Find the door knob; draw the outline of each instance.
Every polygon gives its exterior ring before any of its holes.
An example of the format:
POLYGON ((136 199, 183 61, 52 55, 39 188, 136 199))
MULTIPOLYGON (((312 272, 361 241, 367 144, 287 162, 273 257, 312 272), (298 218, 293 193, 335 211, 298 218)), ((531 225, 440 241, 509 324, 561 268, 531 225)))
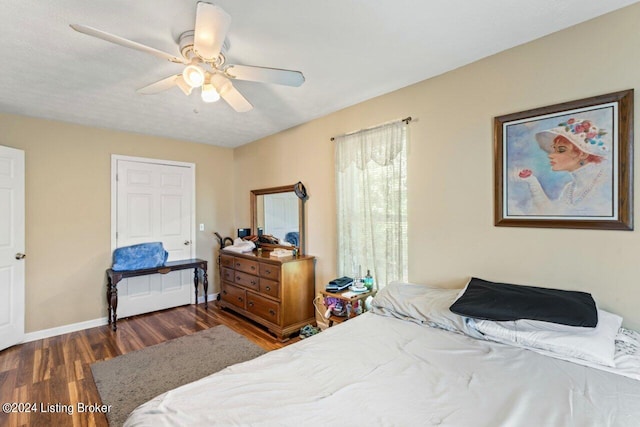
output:
POLYGON ((191 243, 191 241, 189 240, 185 240, 184 243, 184 245, 190 245, 191 243))
POLYGON ((26 254, 22 253, 16 253, 15 258, 15 259, 20 260, 24 259, 26 256, 26 254))

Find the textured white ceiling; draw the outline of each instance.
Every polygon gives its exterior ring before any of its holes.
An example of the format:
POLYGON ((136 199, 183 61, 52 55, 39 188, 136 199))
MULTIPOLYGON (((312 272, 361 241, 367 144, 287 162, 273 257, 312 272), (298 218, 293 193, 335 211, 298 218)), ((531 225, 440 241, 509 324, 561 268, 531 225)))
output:
POLYGON ((182 66, 75 32, 68 25, 74 23, 83 24, 178 55, 177 39, 182 32, 194 28, 196 0, 1 0, 0 8, 0 111, 229 147, 239 146, 363 101, 437 75, 487 56, 639 1, 635 0, 348 0, 303 1, 299 0, 222 0, 215 2, 227 11, 233 19, 228 36, 231 46, 227 54, 227 63, 231 63, 301 70, 307 81, 299 88, 240 81, 233 83, 255 107, 250 113, 236 113, 225 103, 203 104, 195 92, 187 98, 177 87, 156 95, 138 95, 135 90, 182 70, 182 66))

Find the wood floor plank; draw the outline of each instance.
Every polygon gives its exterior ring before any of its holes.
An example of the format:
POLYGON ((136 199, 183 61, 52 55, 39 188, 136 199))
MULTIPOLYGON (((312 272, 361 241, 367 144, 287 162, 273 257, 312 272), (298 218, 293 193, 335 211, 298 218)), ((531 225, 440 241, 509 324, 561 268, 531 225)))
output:
POLYGON ((0 373, 5 371, 14 370, 18 368, 20 361, 20 349, 17 347, 13 347, 6 350, 6 354, 0 359, 0 373))
POLYGON ((12 393, 16 386, 16 379, 17 369, 9 370, 0 373, 0 386, 3 394, 5 394, 5 389, 7 394, 12 393))
POLYGON ((22 344, 0 351, 0 402, 30 403, 42 404, 48 412, 25 412, 9 414, 0 413, 0 426, 17 427, 25 426, 108 427, 106 415, 97 413, 78 413, 76 404, 102 404, 94 381, 90 366, 94 362, 108 359, 222 324, 243 335, 266 350, 273 350, 297 341, 296 337, 285 343, 281 343, 261 326, 236 314, 219 308, 213 301, 206 310, 203 304, 185 306, 119 320, 116 333, 107 325, 22 344), (71 407, 74 411, 66 412, 71 407))

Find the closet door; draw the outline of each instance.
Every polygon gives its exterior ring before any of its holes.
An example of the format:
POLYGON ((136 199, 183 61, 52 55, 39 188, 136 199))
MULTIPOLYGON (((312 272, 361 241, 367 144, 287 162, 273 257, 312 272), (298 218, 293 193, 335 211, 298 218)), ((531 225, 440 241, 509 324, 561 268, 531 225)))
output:
MULTIPOLYGON (((194 187, 195 165, 148 159, 140 159, 114 156, 115 182, 115 244, 114 248, 149 242, 161 242, 169 254, 168 261, 193 258, 195 250, 193 243, 194 187)), ((123 317, 190 303, 194 302, 193 285, 193 270, 182 270, 163 275, 158 274, 125 279, 118 284, 119 303, 118 308, 118 317, 123 317)))

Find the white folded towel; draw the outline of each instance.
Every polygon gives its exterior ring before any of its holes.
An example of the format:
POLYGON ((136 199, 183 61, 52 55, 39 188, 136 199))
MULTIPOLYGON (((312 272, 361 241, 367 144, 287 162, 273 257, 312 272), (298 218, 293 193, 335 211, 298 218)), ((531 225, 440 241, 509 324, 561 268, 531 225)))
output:
POLYGON ((250 241, 243 240, 239 238, 236 238, 233 245, 224 247, 223 250, 239 253, 250 252, 256 247, 254 243, 250 241))
POLYGON ((284 249, 274 249, 270 254, 271 257, 284 257, 293 256, 293 252, 292 250, 284 249))

